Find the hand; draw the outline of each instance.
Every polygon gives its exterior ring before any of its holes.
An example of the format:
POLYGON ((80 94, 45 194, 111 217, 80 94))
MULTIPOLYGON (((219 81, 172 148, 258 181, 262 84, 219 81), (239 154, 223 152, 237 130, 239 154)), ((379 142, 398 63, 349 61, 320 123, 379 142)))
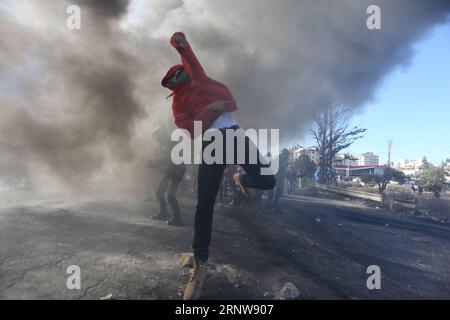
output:
POLYGON ((183 49, 186 44, 186 39, 183 33, 179 32, 176 32, 172 37, 173 41, 179 46, 183 49))
POLYGON ((219 100, 215 102, 208 105, 208 109, 219 113, 223 112, 226 108, 227 107, 235 101, 232 100, 219 100))

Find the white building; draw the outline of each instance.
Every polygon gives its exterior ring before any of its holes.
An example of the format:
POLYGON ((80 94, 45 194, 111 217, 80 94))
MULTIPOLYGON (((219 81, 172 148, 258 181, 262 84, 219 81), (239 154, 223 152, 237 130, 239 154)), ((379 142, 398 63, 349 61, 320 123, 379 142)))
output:
POLYGON ((336 157, 337 165, 340 166, 358 166, 358 157, 354 157, 353 155, 345 154, 337 154, 336 157), (349 159, 349 157, 353 158, 354 159, 349 159))
POLYGON ((394 168, 398 170, 403 172, 405 175, 413 177, 417 177, 419 175, 420 171, 422 168, 422 161, 420 160, 411 160, 405 159, 405 160, 397 162, 394 164, 394 168))
POLYGON ((319 161, 319 151, 318 147, 313 146, 306 148, 302 147, 304 146, 297 145, 290 150, 290 154, 293 159, 297 159, 301 154, 305 154, 309 156, 311 160, 317 164, 319 161))
POLYGON ((374 166, 379 165, 379 156, 374 154, 371 152, 367 152, 362 154, 358 157, 358 165, 361 166, 374 166))

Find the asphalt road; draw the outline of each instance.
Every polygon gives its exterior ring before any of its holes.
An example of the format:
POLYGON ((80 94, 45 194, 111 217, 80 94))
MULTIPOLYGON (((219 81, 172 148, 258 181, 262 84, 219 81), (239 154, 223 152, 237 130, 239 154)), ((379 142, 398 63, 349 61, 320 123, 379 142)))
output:
MULTIPOLYGON (((277 299, 284 284, 290 281, 299 289, 299 299, 450 299, 450 223, 387 213, 360 202, 325 194, 313 195, 301 194, 284 199, 284 211, 280 213, 264 210, 221 208, 216 210, 211 250, 210 275, 205 284, 203 299, 277 299), (381 271, 381 290, 369 290, 366 285, 367 269, 371 265, 378 265, 381 271)), ((0 208, 0 299, 99 299, 111 294, 113 299, 180 299, 185 284, 189 276, 189 269, 176 264, 181 253, 190 251, 194 206, 193 195, 186 195, 181 201, 185 227, 170 227, 161 222, 149 220, 149 214, 155 203, 110 196, 41 200, 4 204, 0 208), (81 273, 81 289, 67 289, 67 268, 72 265, 80 266, 81 273)))

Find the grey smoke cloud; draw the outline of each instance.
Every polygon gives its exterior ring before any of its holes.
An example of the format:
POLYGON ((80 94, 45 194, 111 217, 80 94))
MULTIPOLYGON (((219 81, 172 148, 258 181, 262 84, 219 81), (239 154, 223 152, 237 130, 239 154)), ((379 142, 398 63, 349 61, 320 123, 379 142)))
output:
POLYGON ((105 18, 117 18, 126 13, 128 9, 129 4, 130 0, 93 0, 95 1, 89 0, 75 0, 73 3, 85 8, 87 7, 95 16, 105 18))
MULTIPOLYGON (((412 44, 428 33, 434 25, 448 22, 450 1, 444 0, 343 0, 223 1, 205 0, 55 1, 20 0, 7 2, 0 8, 0 86, 2 110, 0 121, 0 152, 20 152, 24 165, 14 171, 26 172, 32 180, 42 183, 49 176, 70 185, 83 185, 92 178, 104 175, 116 177, 118 184, 146 187, 151 178, 144 164, 152 148, 150 134, 154 127, 171 123, 170 101, 164 98, 170 93, 160 86, 160 80, 170 66, 179 62, 179 58, 167 41, 174 31, 184 31, 208 74, 231 87, 240 107, 235 117, 243 127, 266 128, 280 128, 283 139, 288 140, 301 135, 315 113, 325 108, 330 99, 337 99, 356 110, 373 99, 375 90, 385 76, 397 66, 407 66, 413 54, 412 44), (66 28, 66 6, 77 3, 82 9, 82 30, 72 32, 66 28), (371 4, 380 5, 382 12, 382 30, 372 31, 366 28, 366 7, 371 4)), ((8 168, 5 159, 0 168, 8 168)))

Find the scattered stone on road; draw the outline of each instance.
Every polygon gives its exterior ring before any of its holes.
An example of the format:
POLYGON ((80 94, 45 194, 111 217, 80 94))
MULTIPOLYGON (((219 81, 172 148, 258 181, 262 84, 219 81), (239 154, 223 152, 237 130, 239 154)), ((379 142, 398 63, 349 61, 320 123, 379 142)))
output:
POLYGON ((208 262, 207 267, 209 273, 213 273, 217 270, 216 269, 215 265, 211 264, 209 264, 208 262))
POLYGON ((298 298, 300 294, 298 289, 297 288, 293 283, 289 282, 286 282, 280 292, 281 299, 294 299, 298 298))
MULTIPOLYGON (((358 299, 450 299, 450 224, 427 219, 395 215, 381 209, 377 211, 371 206, 356 206, 336 195, 303 193, 289 199, 283 199, 286 203, 285 213, 275 216, 261 216, 260 212, 237 208, 232 210, 219 210, 215 216, 214 234, 212 246, 215 271, 205 283, 203 298, 208 299, 358 299), (385 261, 380 266, 383 271, 383 290, 367 291, 366 278, 361 278, 361 267, 368 261, 385 261), (288 281, 301 286, 299 295, 293 288, 280 289, 288 281), (342 209, 336 210, 335 203, 342 204, 342 209)), ((63 205, 58 199, 45 202, 28 201, 0 206, 0 299, 108 299, 139 299, 180 299, 193 263, 190 245, 195 208, 194 197, 179 199, 186 216, 186 227, 173 232, 164 224, 147 219, 149 204, 138 203, 133 199, 91 195, 75 199, 71 198, 63 205), (81 294, 78 290, 67 290, 65 267, 72 264, 79 265, 86 277, 82 278, 83 287, 90 289, 81 294)), ((214 271, 214 267, 208 265, 208 272, 214 271)))
POLYGON ((194 258, 192 253, 183 253, 179 259, 178 257, 177 263, 183 267, 187 267, 192 268, 194 267, 194 258))
POLYGON ((113 294, 109 294, 105 296, 100 298, 100 300, 112 300, 113 294))

